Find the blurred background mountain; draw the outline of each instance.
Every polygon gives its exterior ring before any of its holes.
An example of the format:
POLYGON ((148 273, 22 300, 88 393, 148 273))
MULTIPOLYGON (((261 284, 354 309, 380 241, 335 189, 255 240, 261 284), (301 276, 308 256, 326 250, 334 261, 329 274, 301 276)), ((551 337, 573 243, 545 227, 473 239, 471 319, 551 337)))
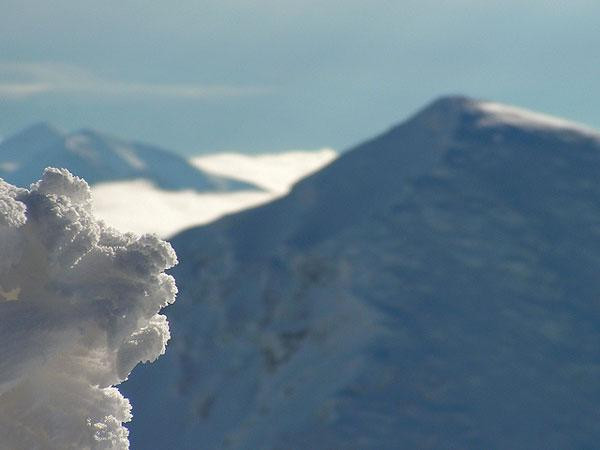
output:
POLYGON ((593 448, 600 437, 600 386, 598 382, 600 297, 600 133, 562 120, 494 103, 449 96, 435 102, 404 123, 344 153, 338 160, 297 184, 287 197, 180 234, 172 241, 182 263, 174 270, 180 290, 178 304, 167 312, 174 332, 168 353, 154 365, 138 368, 124 388, 138 409, 131 427, 134 448, 309 448, 320 449, 593 448), (163 420, 169 427, 156 427, 163 420))

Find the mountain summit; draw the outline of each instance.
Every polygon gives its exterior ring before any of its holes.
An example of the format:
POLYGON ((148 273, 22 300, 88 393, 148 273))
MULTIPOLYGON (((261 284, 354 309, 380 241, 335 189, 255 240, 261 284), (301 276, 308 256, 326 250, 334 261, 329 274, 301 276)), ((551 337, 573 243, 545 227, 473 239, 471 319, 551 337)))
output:
POLYGON ((404 123, 348 151, 324 169, 297 184, 287 197, 180 234, 172 241, 181 262, 175 273, 181 292, 178 305, 169 312, 173 339, 167 355, 155 367, 141 368, 126 388, 134 403, 133 444, 141 448, 307 448, 316 449, 595 448, 600 438, 600 388, 597 380, 600 349, 600 140, 597 132, 578 125, 512 107, 460 97, 437 100, 404 123), (153 424, 169 421, 169 433, 153 424))
POLYGON ((199 191, 222 191, 248 189, 259 189, 254 185, 209 174, 195 167, 182 157, 168 151, 146 144, 126 141, 91 130, 81 130, 73 133, 65 134, 45 123, 38 123, 7 139, 0 143, 0 177, 15 185, 26 186, 38 179, 46 166, 66 168, 91 184, 109 181, 140 179, 147 179, 162 189, 191 189, 199 191))

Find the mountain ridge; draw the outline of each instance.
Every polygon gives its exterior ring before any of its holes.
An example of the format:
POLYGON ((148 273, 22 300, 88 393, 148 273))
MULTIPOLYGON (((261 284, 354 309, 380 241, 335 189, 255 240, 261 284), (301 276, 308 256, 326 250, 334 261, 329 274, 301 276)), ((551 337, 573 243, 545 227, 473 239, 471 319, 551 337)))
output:
POLYGON ((132 442, 139 446, 168 445, 172 448, 313 448, 317 449, 474 448, 593 448, 600 437, 597 363, 600 359, 600 281, 600 143, 595 134, 523 119, 490 113, 479 108, 482 102, 451 98, 433 103, 402 124, 342 154, 329 166, 298 183, 289 195, 277 201, 180 234, 172 242, 182 263, 173 271, 181 291, 177 307, 168 310, 173 336, 170 350, 154 368, 141 367, 125 388, 133 402, 132 442), (166 417, 175 424, 170 434, 152 426, 166 417))
POLYGON ((45 167, 64 167, 93 185, 102 182, 141 179, 147 179, 162 189, 173 190, 190 189, 202 191, 261 190, 252 184, 210 174, 201 170, 179 155, 148 144, 124 140, 89 129, 83 129, 70 133, 64 133, 44 122, 39 122, 0 142, 0 177, 11 183, 21 186, 25 186, 37 179, 45 167))
MULTIPOLYGON (((482 105, 503 105, 456 95, 442 97, 432 102, 405 121, 370 139, 344 152, 335 163, 298 182, 290 194, 299 206, 311 200, 311 191, 331 182, 338 183, 320 191, 333 195, 338 192, 344 192, 355 201, 359 198, 357 191, 369 194, 362 198, 362 207, 370 209, 378 204, 376 197, 390 195, 402 188, 406 177, 415 177, 434 166, 442 157, 446 149, 452 145, 454 134, 460 133, 460 126, 468 126, 478 130, 495 132, 493 139, 502 139, 503 134, 521 130, 517 124, 493 120, 497 115, 488 113, 482 105), (394 147, 399 140, 409 148, 415 140, 427 148, 417 155, 407 155, 394 147), (388 165, 397 169, 397 173, 378 171, 380 165, 388 165), (329 175, 334 171, 345 173, 329 175)), ((561 137, 568 140, 572 139, 600 141, 600 132, 589 133, 586 128, 575 123, 565 121, 568 134, 561 137)), ((237 221, 260 221, 259 210, 252 209, 235 216, 237 221)), ((546 127, 544 122, 539 122, 542 133, 559 134, 561 129, 554 127, 546 127)), ((271 230, 267 236, 256 236, 254 241, 261 245, 264 241, 273 239, 277 234, 271 230)), ((268 214, 276 214, 282 199, 262 207, 271 210, 268 214)), ((344 213, 351 213, 352 209, 346 208, 337 215, 329 214, 336 220, 345 220, 344 213)), ((229 217, 223 219, 223 228, 236 227, 229 217)), ((509 111, 518 111, 526 117, 530 112, 523 109, 510 107, 509 111)), ((299 235, 293 238, 298 242, 313 238, 299 235)), ((326 199, 330 207, 336 207, 336 198, 326 199)), ((313 220, 317 222, 323 221, 317 212, 313 220)), ((250 238, 246 240, 249 246, 254 240, 250 238)), ((293 214, 293 210, 286 210, 285 214, 293 214)), ((359 206, 353 210, 362 210, 359 206)))

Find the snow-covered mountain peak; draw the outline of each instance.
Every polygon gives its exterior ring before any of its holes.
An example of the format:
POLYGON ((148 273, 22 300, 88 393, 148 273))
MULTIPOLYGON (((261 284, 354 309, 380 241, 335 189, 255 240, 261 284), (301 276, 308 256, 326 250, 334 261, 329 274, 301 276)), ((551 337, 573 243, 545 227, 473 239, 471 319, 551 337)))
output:
POLYGON ((29 126, 23 130, 19 133, 14 136, 17 138, 26 138, 32 140, 45 140, 49 138, 60 138, 63 136, 63 132, 47 122, 42 121, 33 124, 29 126))
POLYGON ((46 123, 40 123, 30 127, 0 143, 0 177, 11 183, 21 186, 26 186, 37 178, 45 167, 63 167, 84 178, 91 184, 113 181, 146 180, 160 188, 170 190, 192 190, 200 192, 248 190, 257 190, 257 187, 249 183, 210 174, 194 166, 184 158, 172 152, 147 144, 125 140, 88 129, 84 129, 67 134, 62 133, 46 123))
POLYGON ((426 130, 431 133, 432 132, 439 136, 452 134, 464 119, 465 116, 472 114, 474 105, 478 102, 475 100, 464 96, 454 95, 441 97, 428 104, 414 115, 406 122, 401 123, 393 128, 392 130, 407 126, 417 129, 426 130))
POLYGON ((144 448, 245 449, 249 448, 374 449, 418 448, 594 448, 600 438, 598 385, 600 262, 600 143, 576 127, 508 107, 459 97, 446 97, 432 103, 407 121, 351 149, 322 170, 299 182, 285 198, 179 234, 172 241, 182 264, 174 271, 181 289, 177 307, 169 312, 173 331, 171 349, 155 368, 141 368, 129 387, 136 417, 131 428, 135 447, 144 448), (155 425, 167 420, 174 425, 167 433, 155 425))
POLYGON ((417 116, 434 115, 443 115, 447 118, 452 115, 456 115, 469 110, 479 101, 476 99, 461 95, 448 95, 446 96, 442 96, 432 101, 423 108, 417 113, 417 116))
POLYGON ((483 100, 458 95, 441 97, 428 105, 411 119, 421 126, 426 127, 433 131, 438 131, 452 129, 458 125, 464 126, 466 120, 470 126, 485 128, 496 128, 509 127, 526 130, 559 133, 567 133, 571 136, 576 135, 585 138, 592 138, 600 140, 600 132, 586 125, 550 115, 533 111, 528 109, 491 101, 483 100))
POLYGON ((535 112, 524 108, 516 107, 494 102, 484 101, 478 101, 471 104, 474 109, 483 115, 479 122, 479 126, 490 126, 507 125, 524 128, 542 130, 549 130, 557 132, 573 132, 597 139, 600 139, 600 133, 592 128, 585 125, 574 122, 546 114, 535 112))

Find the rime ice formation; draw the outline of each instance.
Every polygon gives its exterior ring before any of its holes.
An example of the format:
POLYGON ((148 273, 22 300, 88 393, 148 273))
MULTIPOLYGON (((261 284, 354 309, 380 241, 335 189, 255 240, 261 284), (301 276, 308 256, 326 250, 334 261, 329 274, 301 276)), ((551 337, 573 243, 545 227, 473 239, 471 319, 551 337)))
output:
POLYGON ((169 330, 166 318, 157 312, 175 300, 176 290, 174 279, 163 271, 177 263, 176 256, 170 245, 151 235, 122 234, 98 221, 91 214, 90 190, 86 182, 63 169, 46 169, 41 180, 27 189, 17 188, 0 180, 0 449, 129 449, 128 430, 122 425, 132 418, 130 404, 114 386, 125 380, 136 364, 154 360, 165 351, 169 330))

